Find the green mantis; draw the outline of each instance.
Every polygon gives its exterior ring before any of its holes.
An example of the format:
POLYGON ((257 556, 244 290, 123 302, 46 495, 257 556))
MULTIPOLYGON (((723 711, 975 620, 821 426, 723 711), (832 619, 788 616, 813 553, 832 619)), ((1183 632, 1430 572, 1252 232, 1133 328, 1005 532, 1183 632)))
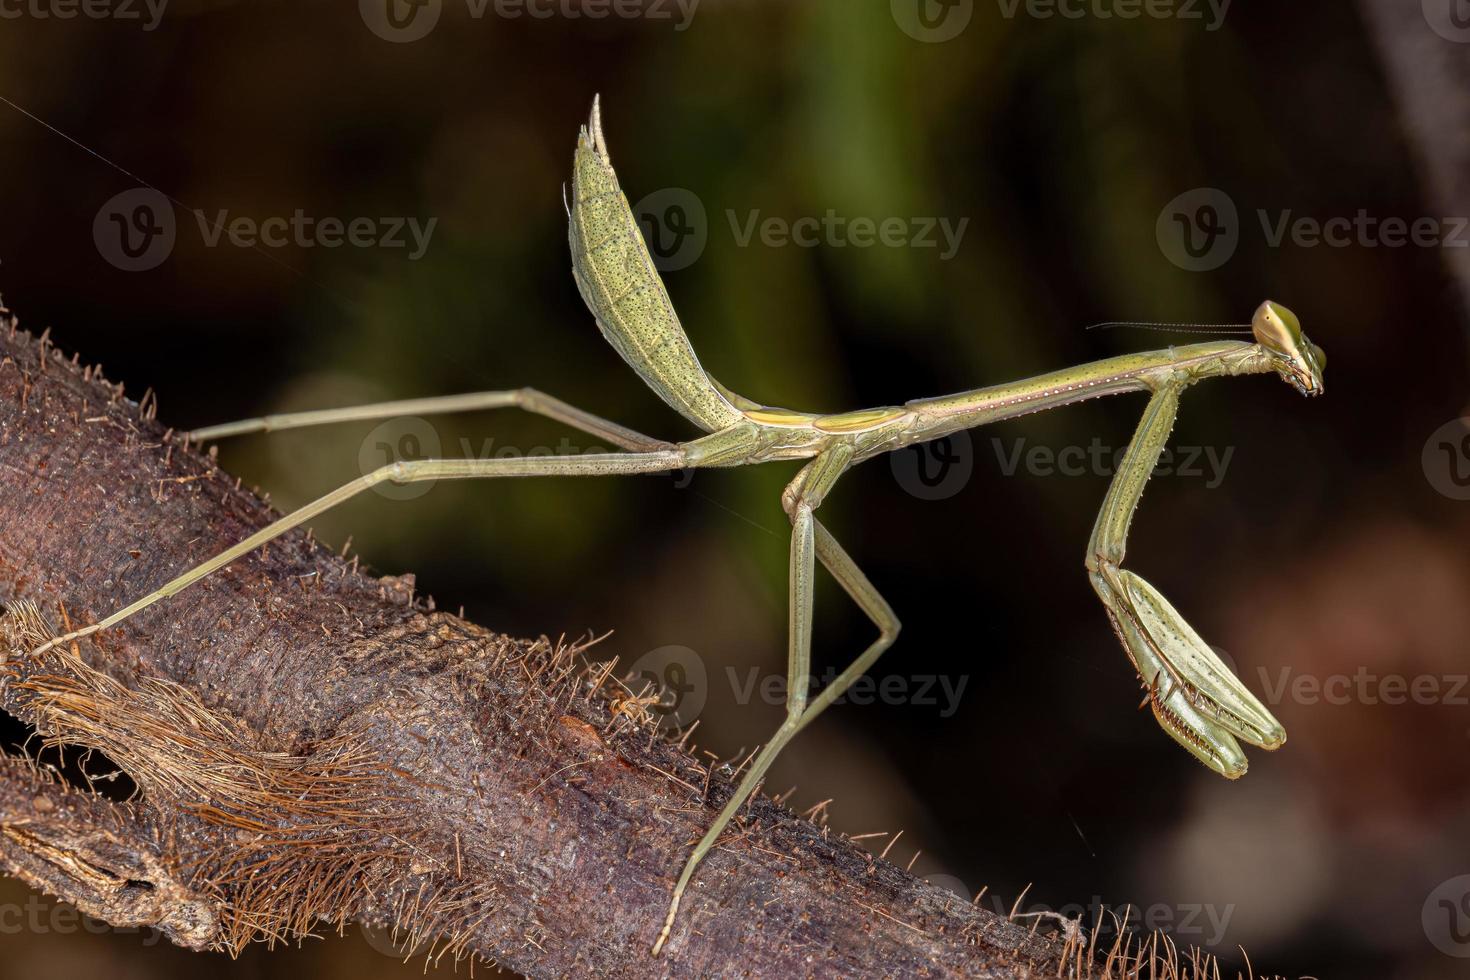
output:
POLYGON ((1274 372, 1307 396, 1321 393, 1325 354, 1305 337, 1295 316, 1279 303, 1263 302, 1252 317, 1253 342, 1221 340, 1119 356, 1006 384, 831 416, 766 406, 734 393, 705 373, 669 300, 611 164, 596 102, 575 150, 569 239, 575 280, 603 335, 655 393, 705 434, 679 443, 648 437, 528 388, 267 417, 199 430, 191 435, 205 439, 357 420, 513 407, 543 415, 619 446, 622 452, 556 457, 400 461, 384 466, 304 506, 114 613, 38 647, 35 654, 104 630, 189 587, 218 569, 373 486, 430 480, 636 474, 805 460, 780 502, 791 523, 787 702, 784 721, 744 771, 738 787, 685 861, 653 951, 657 955, 670 938, 682 899, 698 867, 786 745, 874 664, 899 635, 900 622, 887 602, 816 515, 823 501, 849 469, 876 456, 976 426, 1112 394, 1146 391, 1150 399, 1097 518, 1084 560, 1093 585, 1147 693, 1147 699, 1163 729, 1206 766, 1231 779, 1244 774, 1247 764, 1240 742, 1274 750, 1286 740, 1283 728, 1152 585, 1123 566, 1130 521, 1170 433, 1183 389, 1206 378, 1274 372), (877 636, 823 691, 809 694, 815 568, 820 563, 876 626, 877 636))

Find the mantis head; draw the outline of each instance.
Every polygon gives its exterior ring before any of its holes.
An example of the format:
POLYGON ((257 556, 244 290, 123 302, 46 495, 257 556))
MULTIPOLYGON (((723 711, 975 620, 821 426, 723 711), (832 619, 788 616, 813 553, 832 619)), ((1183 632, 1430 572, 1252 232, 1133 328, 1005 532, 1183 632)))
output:
POLYGON ((1255 340, 1271 356, 1273 368, 1304 395, 1317 395, 1323 391, 1323 372, 1326 356, 1322 349, 1307 339, 1295 314, 1280 304, 1267 300, 1258 307, 1253 316, 1251 325, 1255 340))

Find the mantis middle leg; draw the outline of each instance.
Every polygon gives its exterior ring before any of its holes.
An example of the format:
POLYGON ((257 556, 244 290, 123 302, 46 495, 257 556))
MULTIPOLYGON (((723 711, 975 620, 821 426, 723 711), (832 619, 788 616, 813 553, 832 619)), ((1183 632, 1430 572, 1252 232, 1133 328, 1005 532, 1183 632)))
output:
POLYGON ((792 522, 786 719, 749 765, 734 792, 688 858, 675 887, 666 921, 652 951, 657 956, 670 935, 683 895, 697 867, 747 800, 755 793, 772 763, 793 737, 847 690, 896 639, 901 626, 893 610, 828 530, 816 518, 814 512, 850 462, 851 450, 845 447, 827 451, 802 470, 783 495, 783 504, 792 522), (879 628, 880 636, 808 704, 812 630, 814 558, 819 561, 879 628))

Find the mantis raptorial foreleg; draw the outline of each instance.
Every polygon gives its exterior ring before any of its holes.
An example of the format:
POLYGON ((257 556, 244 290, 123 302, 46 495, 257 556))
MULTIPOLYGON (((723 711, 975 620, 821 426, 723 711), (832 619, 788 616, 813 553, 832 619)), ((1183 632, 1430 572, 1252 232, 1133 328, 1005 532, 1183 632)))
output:
POLYGON ((115 625, 159 601, 176 594, 232 562, 345 501, 377 485, 387 482, 403 485, 431 480, 511 477, 616 475, 666 472, 686 466, 686 451, 680 448, 643 453, 589 454, 578 456, 448 460, 437 459, 395 462, 380 468, 325 495, 274 522, 225 551, 179 575, 165 585, 97 623, 51 639, 32 651, 37 656, 55 647, 75 641, 115 625))
POLYGON ((1212 769, 1232 779, 1244 775, 1248 763, 1236 737, 1266 749, 1277 749, 1286 740, 1283 728, 1158 591, 1144 579, 1122 568, 1129 527, 1146 485, 1166 444, 1175 419, 1184 382, 1172 381, 1164 383, 1151 398, 1102 506, 1092 533, 1086 562, 1094 588, 1105 605, 1114 628, 1137 668, 1158 722, 1180 744, 1212 769))
POLYGON ((671 444, 642 434, 578 408, 531 387, 377 403, 343 408, 270 415, 198 429, 189 434, 195 442, 254 433, 266 433, 322 425, 413 416, 437 415, 513 407, 549 418, 603 439, 621 448, 636 452, 656 451, 669 448, 671 444))
POLYGON ((1132 518, 1138 507, 1145 487, 1164 449, 1176 418, 1182 390, 1182 385, 1170 383, 1163 386, 1151 397, 1117 472, 1108 489, 1094 526, 1088 545, 1088 566, 1096 575, 1106 575, 1118 569, 1125 557, 1127 535, 1132 518))
POLYGON ((738 786, 688 858, 674 889, 670 909, 653 951, 656 956, 668 938, 682 898, 694 871, 744 804, 757 791, 771 764, 793 737, 847 690, 896 639, 900 625, 893 611, 837 541, 816 518, 814 512, 850 462, 852 453, 841 448, 821 455, 800 473, 782 497, 792 524, 786 719, 766 744, 750 762, 738 786), (810 675, 814 582, 814 559, 819 560, 880 629, 880 636, 808 705, 810 675))

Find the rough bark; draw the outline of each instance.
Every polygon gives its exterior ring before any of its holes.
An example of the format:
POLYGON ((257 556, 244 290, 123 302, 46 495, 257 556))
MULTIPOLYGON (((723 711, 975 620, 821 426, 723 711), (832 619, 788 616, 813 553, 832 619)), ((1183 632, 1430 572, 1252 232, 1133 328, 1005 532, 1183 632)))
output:
POLYGON ((0 316, 0 595, 8 604, 3 706, 48 739, 101 751, 140 787, 126 803, 65 783, 22 758, 0 762, 0 860, 8 871, 116 926, 157 926, 180 946, 221 951, 356 920, 434 940, 449 956, 476 955, 533 976, 1008 977, 1056 975, 1063 946, 929 885, 766 799, 754 801, 742 826, 703 865, 663 958, 649 956, 680 863, 732 784, 641 722, 627 692, 572 650, 502 636, 416 601, 409 579, 378 579, 296 532, 93 640, 39 659, 25 655, 38 636, 95 620, 267 523, 273 511, 213 463, 106 382, 0 316))

